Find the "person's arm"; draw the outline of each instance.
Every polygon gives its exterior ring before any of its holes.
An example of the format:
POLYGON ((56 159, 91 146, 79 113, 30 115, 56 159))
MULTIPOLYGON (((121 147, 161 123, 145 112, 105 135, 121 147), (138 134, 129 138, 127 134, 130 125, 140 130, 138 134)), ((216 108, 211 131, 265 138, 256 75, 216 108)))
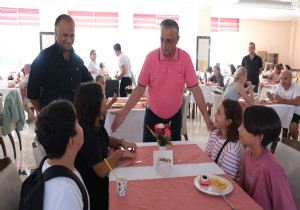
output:
POLYGON ((144 87, 138 84, 136 88, 135 88, 127 102, 121 110, 114 112, 110 113, 115 115, 115 117, 111 127, 113 133, 114 132, 115 132, 123 122, 125 119, 130 110, 136 105, 139 100, 143 95, 145 91, 146 87, 144 87))
MULTIPOLYGON (((132 153, 126 150, 117 150, 111 155, 107 158, 106 159, 112 168, 115 168, 119 160, 122 158, 128 157, 129 158, 135 158, 135 155, 132 153)), ((92 167, 94 171, 98 176, 103 178, 107 176, 107 175, 110 171, 109 167, 108 167, 104 161, 101 162, 96 164, 92 167)))
POLYGON ((208 130, 212 130, 214 128, 214 124, 210 118, 206 109, 206 105, 204 97, 202 92, 198 84, 190 88, 191 92, 192 92, 197 105, 204 118, 205 122, 207 126, 208 130))
POLYGON ((117 94, 114 94, 112 98, 106 105, 107 109, 109 109, 117 100, 117 94))
POLYGON ((255 103, 253 91, 253 87, 252 84, 249 83, 248 86, 248 88, 250 96, 247 93, 245 89, 242 84, 239 83, 237 86, 236 90, 245 101, 246 103, 250 105, 254 105, 255 103))
POLYGON ((41 110, 41 103, 40 99, 30 99, 31 102, 34 107, 34 109, 38 111, 39 113, 41 110))
POLYGON ((125 65, 121 65, 120 70, 121 70, 120 75, 118 75, 116 79, 119 80, 123 79, 122 78, 126 73, 126 69, 125 65))
POLYGON ((123 139, 119 139, 115 137, 111 136, 109 138, 109 146, 111 147, 115 147, 122 146, 123 148, 128 150, 128 148, 134 148, 134 151, 136 151, 137 147, 135 143, 127 141, 123 139))
POLYGON ((300 105, 300 96, 295 97, 297 98, 291 99, 285 99, 276 94, 275 97, 276 100, 280 103, 287 104, 291 105, 298 106, 300 105))

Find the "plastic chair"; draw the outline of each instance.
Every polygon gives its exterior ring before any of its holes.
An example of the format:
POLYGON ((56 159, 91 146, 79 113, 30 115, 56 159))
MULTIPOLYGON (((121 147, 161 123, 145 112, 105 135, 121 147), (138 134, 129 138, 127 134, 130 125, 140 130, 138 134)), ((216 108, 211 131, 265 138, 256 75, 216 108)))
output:
POLYGON ((34 138, 34 142, 32 143, 33 153, 36 165, 37 168, 40 164, 40 163, 42 160, 46 155, 46 153, 44 149, 40 143, 38 141, 35 135, 34 138))
POLYGON ((300 176, 300 169, 298 161, 300 158, 300 142, 295 140, 289 139, 282 139, 282 141, 278 142, 274 155, 277 158, 285 172, 287 176, 289 184, 292 194, 294 201, 297 207, 297 209, 300 209, 300 182, 298 181, 300 176))
POLYGON ((18 210, 20 197, 20 194, 22 182, 17 171, 17 169, 15 165, 14 165, 9 157, 4 157, 6 158, 0 159, 0 181, 1 185, 0 190, 0 209, 3 210, 18 210))
POLYGON ((183 98, 183 102, 181 108, 182 116, 182 120, 181 135, 183 135, 186 141, 187 139, 188 141, 187 128, 187 117, 189 105, 190 99, 190 94, 188 93, 184 93, 183 98))
POLYGON ((212 113, 211 113, 212 115, 210 116, 214 116, 214 115, 217 111, 217 109, 219 105, 223 99, 223 96, 224 92, 214 91, 211 92, 212 98, 212 113))

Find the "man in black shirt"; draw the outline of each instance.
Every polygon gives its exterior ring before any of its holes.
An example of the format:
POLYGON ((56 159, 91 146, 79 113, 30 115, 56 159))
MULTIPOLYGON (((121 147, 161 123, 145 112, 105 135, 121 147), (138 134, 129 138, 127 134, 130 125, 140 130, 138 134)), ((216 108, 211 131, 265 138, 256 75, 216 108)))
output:
POLYGON ((259 83, 259 75, 261 74, 263 66, 262 60, 259 56, 255 54, 255 45, 252 41, 251 43, 250 41, 248 51, 249 51, 249 55, 245 56, 242 60, 242 61, 241 65, 247 69, 247 74, 248 80, 252 82, 253 85, 255 85, 254 92, 257 92, 259 83))
POLYGON ((75 37, 75 24, 73 19, 69 15, 63 14, 58 16, 55 22, 55 36, 56 42, 51 46, 40 52, 40 53, 33 62, 31 66, 31 71, 27 88, 27 96, 31 101, 36 110, 40 111, 44 107, 48 105, 52 101, 59 98, 67 99, 73 102, 74 95, 77 88, 82 82, 90 81, 94 80, 85 66, 82 59, 74 52, 73 45, 75 37))

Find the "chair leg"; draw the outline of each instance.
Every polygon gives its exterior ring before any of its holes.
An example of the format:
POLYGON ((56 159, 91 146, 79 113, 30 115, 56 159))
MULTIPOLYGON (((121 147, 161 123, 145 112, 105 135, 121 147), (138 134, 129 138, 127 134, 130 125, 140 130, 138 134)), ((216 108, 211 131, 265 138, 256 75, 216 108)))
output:
POLYGON ((16 151, 15 147, 14 140, 11 133, 8 134, 8 135, 13 147, 14 157, 15 160, 16 158, 16 151))
POLYGON ((187 134, 184 134, 184 137, 186 141, 188 141, 188 137, 187 134))
POLYGON ((3 153, 5 158, 7 155, 6 148, 4 142, 3 137, 0 137, 0 144, 2 147, 3 153))
POLYGON ((20 150, 21 152, 22 150, 22 146, 21 137, 19 132, 16 128, 15 130, 16 132, 19 140, 20 150))

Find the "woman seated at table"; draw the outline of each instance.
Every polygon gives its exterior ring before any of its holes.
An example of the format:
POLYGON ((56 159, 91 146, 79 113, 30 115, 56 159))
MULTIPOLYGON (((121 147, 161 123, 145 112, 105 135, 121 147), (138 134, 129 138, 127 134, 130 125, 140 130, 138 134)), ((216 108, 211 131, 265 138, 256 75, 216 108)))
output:
POLYGON ((225 93, 223 98, 225 99, 230 98, 237 101, 241 96, 249 106, 255 104, 253 89, 253 87, 251 81, 247 81, 247 72, 246 68, 242 67, 241 67, 237 69, 236 74, 234 81, 235 82, 230 83, 226 89, 225 93), (246 88, 244 88, 244 86, 247 82, 248 87, 246 88), (248 94, 247 92, 249 92, 249 96, 248 94))
POLYGON ((216 129, 211 132, 205 151, 208 156, 214 161, 216 162, 218 166, 224 170, 232 179, 238 181, 240 173, 239 172, 240 162, 242 157, 244 153, 244 147, 240 144, 239 139, 238 127, 241 125, 243 112, 241 106, 238 102, 231 99, 225 99, 219 106, 217 111, 214 115, 215 119, 215 125, 216 129))
POLYGON ((265 77, 269 79, 269 82, 279 83, 280 81, 280 79, 281 69, 279 64, 276 64, 273 71, 265 77))
MULTIPOLYGON (((296 209, 295 205, 288 182, 287 177, 279 162, 274 156, 266 147, 272 142, 279 137, 281 129, 281 124, 280 119, 276 112, 270 107, 254 105, 254 106, 247 107, 244 113, 243 123, 238 130, 241 144, 250 148, 245 153, 241 163, 241 167, 240 186, 265 210, 294 210, 296 209)), ((294 165, 297 162, 296 159, 294 165)))
POLYGON ((84 143, 77 156, 75 162, 76 169, 78 170, 82 177, 89 194, 90 200, 90 210, 108 209, 108 185, 109 181, 107 176, 110 170, 104 161, 105 158, 113 169, 121 158, 135 158, 135 155, 128 150, 128 148, 134 148, 136 151, 136 144, 120 139, 113 137, 109 137, 100 119, 105 116, 107 111, 106 106, 106 99, 104 96, 100 85, 93 82, 91 83, 84 83, 79 86, 76 92, 74 102, 75 107, 79 123, 83 130, 84 136, 84 143), (117 147, 121 146, 126 150, 118 150, 109 155, 108 147, 117 147))
POLYGON ((208 80, 214 84, 212 85, 216 85, 219 86, 224 87, 224 78, 220 71, 220 67, 219 65, 215 65, 213 71, 214 75, 208 80))

